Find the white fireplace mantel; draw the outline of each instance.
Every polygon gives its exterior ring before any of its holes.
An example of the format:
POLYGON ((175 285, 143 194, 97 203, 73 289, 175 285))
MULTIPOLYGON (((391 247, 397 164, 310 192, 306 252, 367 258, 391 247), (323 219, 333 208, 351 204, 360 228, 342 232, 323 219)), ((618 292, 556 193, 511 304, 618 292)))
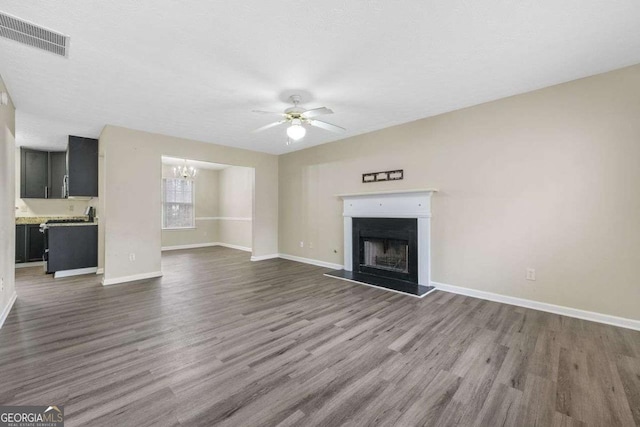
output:
POLYGON ((337 195, 343 200, 344 234, 344 270, 353 272, 352 251, 352 218, 416 218, 418 231, 418 284, 425 286, 430 286, 430 235, 431 195, 439 190, 433 189, 413 189, 409 190, 388 191, 337 195))
POLYGON ((439 189, 429 188, 427 189, 414 189, 398 190, 394 190, 371 192, 367 192, 344 194, 340 194, 335 197, 345 198, 360 197, 366 196, 385 195, 411 194, 412 193, 431 193, 438 192, 439 189))

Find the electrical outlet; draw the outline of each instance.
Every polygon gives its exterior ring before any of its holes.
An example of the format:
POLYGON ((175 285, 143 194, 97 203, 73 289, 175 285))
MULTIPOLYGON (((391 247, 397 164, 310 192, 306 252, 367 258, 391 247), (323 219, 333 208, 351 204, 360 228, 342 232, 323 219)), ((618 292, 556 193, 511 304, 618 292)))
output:
POLYGON ((130 262, 134 262, 136 258, 136 257, 135 253, 130 253, 129 256, 129 260, 130 262))
POLYGON ((308 246, 311 250, 314 246, 313 245, 313 242, 309 242, 308 246))
POLYGON ((535 281, 536 279, 536 273, 535 269, 531 268, 527 268, 526 271, 525 278, 526 280, 535 281))
POLYGON ((304 248, 304 242, 302 241, 299 242, 299 247, 302 248, 304 248))
POLYGON ((4 291, 4 277, 0 278, 0 293, 1 295, 4 291))
POLYGON ((74 205, 69 205, 69 211, 73 212, 74 210, 74 205))

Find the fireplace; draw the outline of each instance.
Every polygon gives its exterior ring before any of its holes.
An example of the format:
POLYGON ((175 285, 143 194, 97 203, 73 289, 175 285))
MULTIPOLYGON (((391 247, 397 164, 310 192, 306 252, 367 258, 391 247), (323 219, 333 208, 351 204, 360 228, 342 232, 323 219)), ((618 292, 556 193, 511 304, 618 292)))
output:
POLYGON ((353 218, 352 230, 353 258, 354 271, 361 273, 418 283, 418 258, 417 235, 417 220, 402 218, 353 218))
POLYGON ((418 189, 339 195, 343 200, 344 234, 344 260, 343 269, 326 273, 327 276, 391 290, 419 297, 423 297, 434 289, 430 282, 430 236, 431 196, 438 190, 432 189, 418 189))

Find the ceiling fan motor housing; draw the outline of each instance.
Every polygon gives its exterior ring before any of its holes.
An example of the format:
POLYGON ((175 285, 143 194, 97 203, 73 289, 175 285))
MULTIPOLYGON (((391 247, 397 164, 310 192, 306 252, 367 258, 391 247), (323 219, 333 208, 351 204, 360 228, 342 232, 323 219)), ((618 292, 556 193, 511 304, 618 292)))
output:
POLYGON ((298 95, 291 95, 290 98, 291 102, 295 105, 292 107, 290 107, 285 110, 285 113, 291 116, 292 119, 299 119, 302 113, 306 111, 304 108, 298 106, 301 101, 301 97, 298 95))

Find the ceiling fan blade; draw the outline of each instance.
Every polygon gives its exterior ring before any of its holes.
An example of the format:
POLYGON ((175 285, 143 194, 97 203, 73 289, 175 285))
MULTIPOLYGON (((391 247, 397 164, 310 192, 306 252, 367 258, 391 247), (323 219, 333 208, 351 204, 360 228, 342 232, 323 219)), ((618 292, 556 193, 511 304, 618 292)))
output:
POLYGON ((273 127, 277 126, 286 122, 286 120, 282 120, 280 121, 268 124, 259 128, 254 130, 253 133, 255 133, 260 132, 273 127))
POLYGON ((286 117, 286 115, 285 113, 275 112, 266 111, 258 110, 252 110, 252 112, 261 114, 278 115, 276 116, 286 117))
POLYGON ((321 107, 319 108, 318 108, 307 110, 301 114, 302 117, 307 118, 312 118, 320 115, 329 114, 333 114, 333 111, 330 109, 325 107, 321 107))
POLYGON ((346 131, 346 129, 339 126, 318 120, 308 120, 308 123, 313 126, 334 132, 339 133, 346 131))

